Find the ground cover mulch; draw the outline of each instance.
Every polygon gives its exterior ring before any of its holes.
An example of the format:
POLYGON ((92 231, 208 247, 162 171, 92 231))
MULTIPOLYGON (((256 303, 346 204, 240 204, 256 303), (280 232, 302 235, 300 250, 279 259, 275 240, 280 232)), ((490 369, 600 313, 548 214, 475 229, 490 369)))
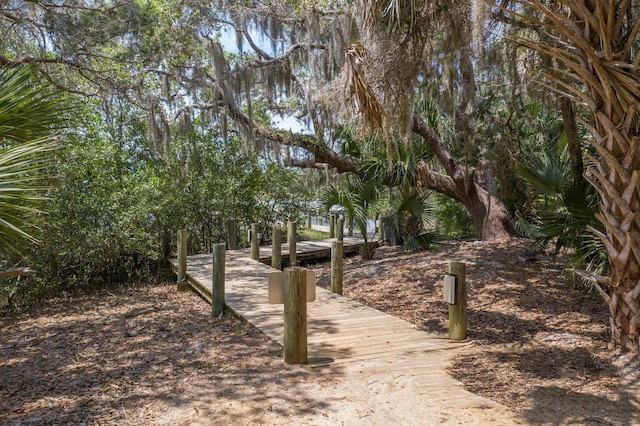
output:
POLYGON ((55 300, 22 313, 0 318, 0 425, 139 424, 265 424, 264 415, 270 416, 269 424, 280 424, 276 418, 300 417, 317 410, 318 403, 295 393, 298 386, 308 380, 308 370, 282 363, 282 349, 250 325, 234 317, 212 318, 210 305, 193 293, 177 292, 175 283, 153 286, 136 286, 92 295, 55 300), (292 391, 286 394, 279 390, 284 386, 292 391))

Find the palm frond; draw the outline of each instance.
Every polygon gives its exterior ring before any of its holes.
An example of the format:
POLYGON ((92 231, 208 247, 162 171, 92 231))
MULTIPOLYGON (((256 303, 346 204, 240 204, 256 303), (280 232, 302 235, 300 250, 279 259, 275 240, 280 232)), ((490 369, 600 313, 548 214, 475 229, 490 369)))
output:
POLYGON ((0 247, 8 252, 17 253, 21 242, 25 240, 35 242, 37 240, 31 231, 37 229, 33 218, 42 213, 39 208, 46 199, 43 194, 49 186, 42 184, 42 173, 49 165, 49 153, 58 147, 57 141, 50 138, 41 138, 9 148, 0 149, 0 247))
POLYGON ((387 32, 395 32, 404 31, 409 33, 422 30, 427 26, 432 17, 434 2, 427 0, 364 0, 359 2, 360 10, 363 10, 363 22, 366 29, 381 29, 387 32))
POLYGON ((46 85, 39 82, 34 76, 37 71, 36 67, 25 67, 21 68, 0 70, 0 140, 18 142, 23 142, 50 134, 59 126, 64 110, 60 100, 60 93, 48 89, 46 85))
POLYGON ((345 218, 347 226, 357 228, 366 242, 367 228, 367 221, 371 214, 374 214, 380 198, 381 190, 379 183, 373 180, 363 178, 355 174, 353 175, 347 175, 344 181, 340 186, 332 185, 326 188, 320 196, 320 200, 327 210, 332 206, 336 204, 343 206, 345 209, 345 218))
POLYGON ((443 238, 438 232, 434 230, 426 231, 414 236, 409 236, 403 245, 405 251, 414 253, 435 248, 439 246, 443 238))
POLYGON ((43 195, 48 188, 44 183, 45 170, 51 165, 51 154, 59 145, 55 137, 51 136, 60 123, 64 107, 59 96, 36 78, 37 69, 33 67, 26 67, 13 70, 0 70, 0 254, 5 257, 20 253, 23 242, 36 242, 37 217, 42 214, 40 209, 47 198, 43 195))
POLYGON ((355 43, 347 46, 345 55, 347 60, 344 67, 345 79, 345 95, 347 102, 353 102, 357 110, 361 114, 370 130, 374 131, 382 129, 384 119, 387 115, 383 107, 378 100, 366 77, 365 72, 366 63, 368 54, 365 48, 359 43, 355 43))
POLYGON ((541 194, 550 195, 559 194, 571 178, 569 159, 565 149, 565 155, 549 155, 545 154, 535 157, 530 160, 529 164, 521 164, 518 166, 517 175, 531 185, 532 185, 535 191, 541 194))

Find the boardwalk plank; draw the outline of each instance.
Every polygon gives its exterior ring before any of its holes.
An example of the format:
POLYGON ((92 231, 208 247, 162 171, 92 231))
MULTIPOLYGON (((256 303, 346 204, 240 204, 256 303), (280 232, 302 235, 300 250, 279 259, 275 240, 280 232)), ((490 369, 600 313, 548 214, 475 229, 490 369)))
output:
MULTIPOLYGON (((464 344, 452 343, 444 336, 425 333, 412 324, 346 298, 333 294, 323 288, 316 288, 317 300, 307 305, 308 311, 308 343, 309 365, 313 367, 323 367, 351 363, 375 362, 383 370, 412 380, 420 394, 427 395, 434 400, 445 399, 450 407, 486 407, 498 405, 491 401, 465 391, 459 383, 444 373, 452 354, 464 344)), ((270 266, 270 247, 260 247, 260 262, 249 259, 249 249, 227 251, 225 289, 227 306, 279 344, 283 342, 283 305, 268 305, 267 275, 274 270, 270 266)), ((212 255, 205 254, 187 257, 187 277, 192 286, 206 298, 211 300, 212 255)), ((311 242, 297 242, 297 259, 325 257, 330 253, 331 240, 311 242)), ((364 241, 351 238, 344 238, 345 252, 357 251, 364 241)), ((288 262, 288 244, 282 244, 283 263, 288 262)), ((172 267, 177 269, 177 262, 173 259, 172 267)))

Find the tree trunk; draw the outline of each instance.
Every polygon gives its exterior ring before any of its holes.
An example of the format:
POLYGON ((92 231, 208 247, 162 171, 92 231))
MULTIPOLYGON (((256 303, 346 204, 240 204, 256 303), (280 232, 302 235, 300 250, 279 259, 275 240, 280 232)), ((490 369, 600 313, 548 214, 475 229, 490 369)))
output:
POLYGON ((559 101, 563 123, 567 140, 567 146, 572 166, 572 177, 574 182, 583 181, 583 177, 584 169, 582 152, 575 115, 570 98, 562 96, 559 101))
POLYGON ((625 349, 639 350, 640 338, 640 177, 640 152, 637 147, 640 143, 637 120, 633 120, 626 129, 622 126, 610 126, 610 121, 601 115, 596 117, 598 135, 605 135, 603 146, 598 146, 604 154, 598 162, 594 161, 595 167, 589 168, 587 178, 600 194, 600 213, 595 216, 606 226, 606 234, 591 229, 604 243, 608 253, 610 269, 610 277, 598 277, 599 285, 609 291, 600 291, 609 306, 612 338, 613 343, 625 349))
POLYGON ((473 222, 477 237, 482 240, 501 240, 510 238, 515 234, 511 218, 504 204, 496 197, 491 195, 485 190, 476 184, 468 192, 467 198, 463 203, 469 212, 473 222))
POLYGON ((477 182, 475 170, 458 164, 435 132, 419 117, 414 116, 412 131, 424 138, 427 142, 445 170, 446 174, 434 172, 428 164, 420 164, 420 182, 414 182, 416 186, 426 187, 441 194, 455 199, 464 205, 472 218, 477 238, 484 240, 500 240, 514 236, 514 230, 510 216, 506 207, 497 197, 492 195, 477 182))
POLYGON ((171 257, 171 233, 169 229, 163 224, 161 224, 160 237, 160 242, 158 262, 158 266, 159 274, 163 275, 171 271, 170 268, 169 260, 171 257))

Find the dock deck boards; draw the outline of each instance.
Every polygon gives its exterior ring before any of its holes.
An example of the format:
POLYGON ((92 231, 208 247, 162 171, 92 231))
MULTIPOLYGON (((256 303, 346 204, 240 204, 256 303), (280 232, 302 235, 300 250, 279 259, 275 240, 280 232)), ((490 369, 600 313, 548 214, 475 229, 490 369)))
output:
MULTIPOLYGON (((467 408, 478 407, 500 407, 495 402, 465 391, 458 382, 445 373, 445 368, 461 344, 451 342, 444 336, 429 334, 419 330, 412 324, 324 289, 316 287, 316 301, 307 305, 308 325, 308 355, 311 367, 358 362, 375 362, 383 371, 392 371, 412 379, 420 393, 434 400, 446 399, 453 407, 467 408)), ((250 259, 248 250, 235 250, 226 252, 225 287, 226 305, 232 310, 282 346, 284 305, 269 305, 268 300, 267 276, 273 269, 268 265, 250 259)), ((212 260, 210 254, 191 256, 187 257, 187 279, 194 288, 210 301, 212 284, 212 260)), ((310 258, 331 248, 331 240, 297 243, 298 259, 303 253, 310 258)), ((261 261, 268 261, 271 247, 261 247, 260 255, 261 261)), ((348 241, 345 237, 345 245, 358 245, 358 240, 348 241)), ((287 248, 283 244, 283 258, 287 248)))

